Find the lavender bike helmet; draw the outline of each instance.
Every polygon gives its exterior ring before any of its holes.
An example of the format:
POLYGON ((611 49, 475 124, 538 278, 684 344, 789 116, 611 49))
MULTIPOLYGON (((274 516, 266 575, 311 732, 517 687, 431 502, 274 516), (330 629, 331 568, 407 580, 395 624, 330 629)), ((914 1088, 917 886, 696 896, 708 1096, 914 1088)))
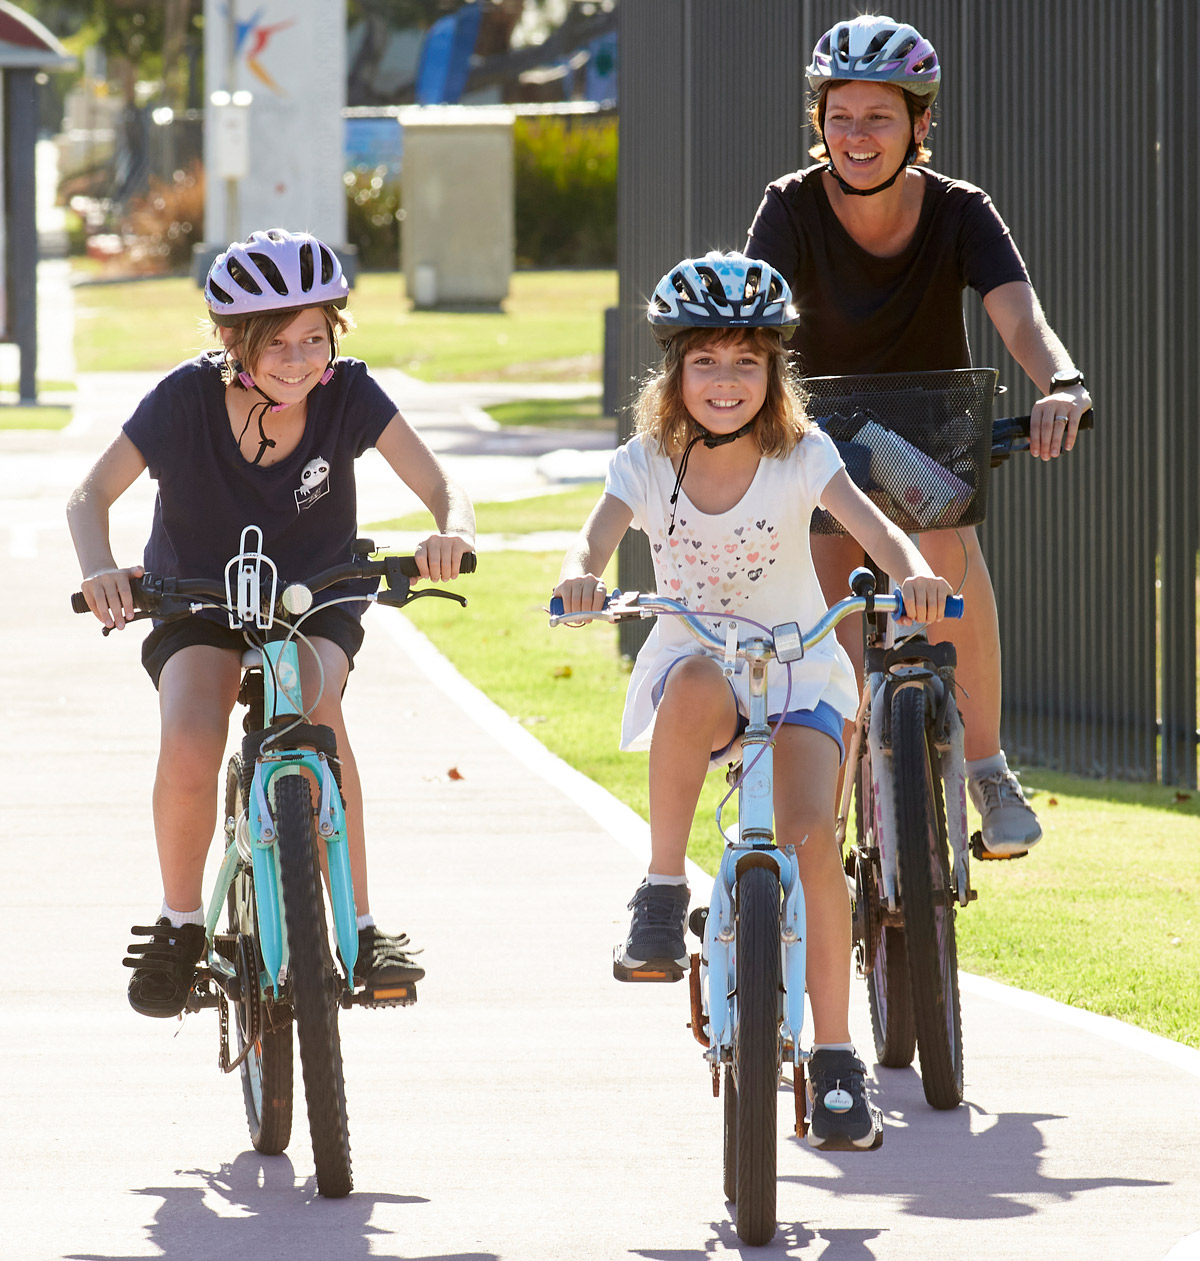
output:
POLYGON ((252 234, 248 241, 233 244, 213 262, 205 281, 205 298, 215 323, 233 327, 253 315, 277 313, 328 304, 344 308, 348 299, 348 284, 334 251, 312 235, 274 228, 252 234))
POLYGON ((669 340, 680 328, 707 327, 776 327, 785 335, 798 321, 798 313, 792 304, 790 287, 782 275, 767 263, 736 252, 723 253, 714 251, 699 258, 682 261, 660 280, 649 303, 647 317, 659 341, 669 340))
POLYGON ((931 43, 912 26, 881 15, 863 15, 848 21, 838 22, 823 35, 814 49, 812 61, 806 72, 810 88, 814 91, 830 80, 861 80, 888 83, 905 89, 924 99, 927 106, 931 106, 939 90, 941 74, 938 57, 931 43))

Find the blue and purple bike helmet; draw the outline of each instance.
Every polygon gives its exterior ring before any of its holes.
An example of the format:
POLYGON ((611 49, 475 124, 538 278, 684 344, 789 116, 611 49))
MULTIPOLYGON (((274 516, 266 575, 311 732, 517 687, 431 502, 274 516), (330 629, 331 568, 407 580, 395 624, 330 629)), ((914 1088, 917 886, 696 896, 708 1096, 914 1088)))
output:
POLYGON ((348 284, 335 252, 313 235, 274 228, 251 234, 249 241, 234 243, 213 262, 205 282, 205 299, 215 324, 234 327, 250 317, 330 304, 343 309, 348 301, 348 284))
POLYGON ((924 100, 927 107, 933 104, 940 86, 941 70, 937 55, 931 43, 912 26, 881 15, 864 15, 836 23, 818 41, 806 73, 810 89, 817 92, 823 84, 832 80, 857 80, 887 83, 903 88, 924 100))

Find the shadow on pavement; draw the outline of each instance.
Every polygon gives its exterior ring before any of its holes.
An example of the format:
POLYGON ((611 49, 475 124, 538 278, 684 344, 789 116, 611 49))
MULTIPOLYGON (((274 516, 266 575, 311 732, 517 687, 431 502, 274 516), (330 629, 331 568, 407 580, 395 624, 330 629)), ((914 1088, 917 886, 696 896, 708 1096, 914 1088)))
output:
MULTIPOLYGON (((198 1169, 180 1171, 180 1176, 196 1178, 200 1185, 185 1187, 146 1187, 132 1193, 161 1199, 161 1204, 145 1227, 147 1240, 161 1250, 161 1256, 176 1259, 210 1257, 251 1256, 263 1261, 337 1257, 341 1261, 388 1257, 395 1261, 499 1261, 497 1254, 479 1252, 414 1256, 392 1250, 378 1237, 391 1233, 370 1224, 377 1205, 428 1204, 426 1198, 358 1191, 341 1200, 326 1200, 317 1195, 314 1176, 299 1181, 287 1156, 266 1157, 250 1150, 215 1171, 198 1169), (218 1212, 212 1205, 213 1193, 223 1201, 218 1212)), ((138 1261, 146 1253, 131 1254, 94 1253, 72 1254, 66 1261, 138 1261)))
POLYGON ((631 1255, 645 1258, 649 1261, 710 1261, 714 1255, 738 1255, 749 1261, 753 1258, 775 1255, 798 1258, 803 1256, 806 1261, 875 1261, 876 1254, 867 1246, 869 1241, 885 1235, 885 1230, 865 1228, 828 1229, 816 1232, 801 1223, 780 1223, 777 1233, 767 1245, 752 1247, 743 1243, 737 1237, 733 1219, 734 1206, 730 1204, 730 1220, 711 1223, 714 1238, 702 1250, 690 1249, 677 1250, 667 1249, 632 1250, 631 1255))
MULTIPOLYGON (((916 1070, 880 1070, 885 1104, 885 1145, 879 1154, 841 1154, 813 1152, 795 1135, 787 1140, 823 1162, 824 1173, 781 1176, 782 1181, 866 1199, 879 1196, 903 1203, 902 1212, 912 1216, 965 1221, 1007 1219, 1029 1216, 1044 1209, 1047 1197, 1065 1203, 1086 1192, 1115 1188, 1166 1186, 1170 1182, 1119 1176, 1057 1177, 1041 1172, 1046 1143, 1040 1128, 1044 1123, 1069 1122, 1069 1117, 1054 1113, 1012 1112, 993 1114, 967 1100, 958 1109, 937 1113, 926 1104, 916 1070)), ((828 1253, 830 1260, 874 1255, 865 1251, 828 1253)))

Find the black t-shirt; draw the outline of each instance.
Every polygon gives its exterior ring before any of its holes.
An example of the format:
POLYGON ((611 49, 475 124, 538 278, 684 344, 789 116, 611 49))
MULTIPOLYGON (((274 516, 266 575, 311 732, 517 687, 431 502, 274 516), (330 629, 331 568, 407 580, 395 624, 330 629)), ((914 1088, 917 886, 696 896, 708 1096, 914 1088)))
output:
MULTIPOLYGON (((331 382, 315 387, 308 397, 305 430, 294 452, 275 464, 254 466, 241 454, 227 414, 219 353, 209 353, 179 365, 145 396, 123 428, 146 462, 158 488, 151 533, 143 555, 146 570, 175 577, 223 579, 227 562, 237 553, 243 527, 256 524, 263 532, 262 550, 275 562, 282 581, 301 580, 349 559, 357 525, 354 460, 374 444, 398 409, 360 361, 339 357, 331 382)), ((347 588, 330 588, 316 597, 319 603, 347 593, 347 588)))
POLYGON ((962 291, 969 286, 982 296, 1003 283, 1028 280, 1028 272, 1006 226, 983 190, 924 169, 925 193, 917 228, 906 250, 892 258, 878 258, 860 247, 843 228, 827 198, 820 166, 795 172, 769 184, 751 227, 745 253, 769 262, 789 280, 802 319, 790 343, 805 375, 833 375, 965 368, 971 366, 963 310, 962 291))

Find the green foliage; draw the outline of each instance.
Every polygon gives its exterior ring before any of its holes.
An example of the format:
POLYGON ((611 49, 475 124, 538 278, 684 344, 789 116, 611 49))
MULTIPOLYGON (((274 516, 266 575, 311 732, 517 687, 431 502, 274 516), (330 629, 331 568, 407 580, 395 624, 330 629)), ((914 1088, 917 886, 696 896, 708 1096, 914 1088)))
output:
POLYGON ((518 266, 612 267, 616 262, 617 179, 617 125, 615 117, 582 120, 557 117, 521 117, 514 123, 514 156, 516 247, 518 266))
POLYGON ((359 265, 362 269, 398 272, 400 265, 399 214, 401 207, 401 186, 398 180, 388 178, 388 169, 385 164, 374 168, 359 166, 344 175, 347 200, 347 242, 357 248, 359 265))

